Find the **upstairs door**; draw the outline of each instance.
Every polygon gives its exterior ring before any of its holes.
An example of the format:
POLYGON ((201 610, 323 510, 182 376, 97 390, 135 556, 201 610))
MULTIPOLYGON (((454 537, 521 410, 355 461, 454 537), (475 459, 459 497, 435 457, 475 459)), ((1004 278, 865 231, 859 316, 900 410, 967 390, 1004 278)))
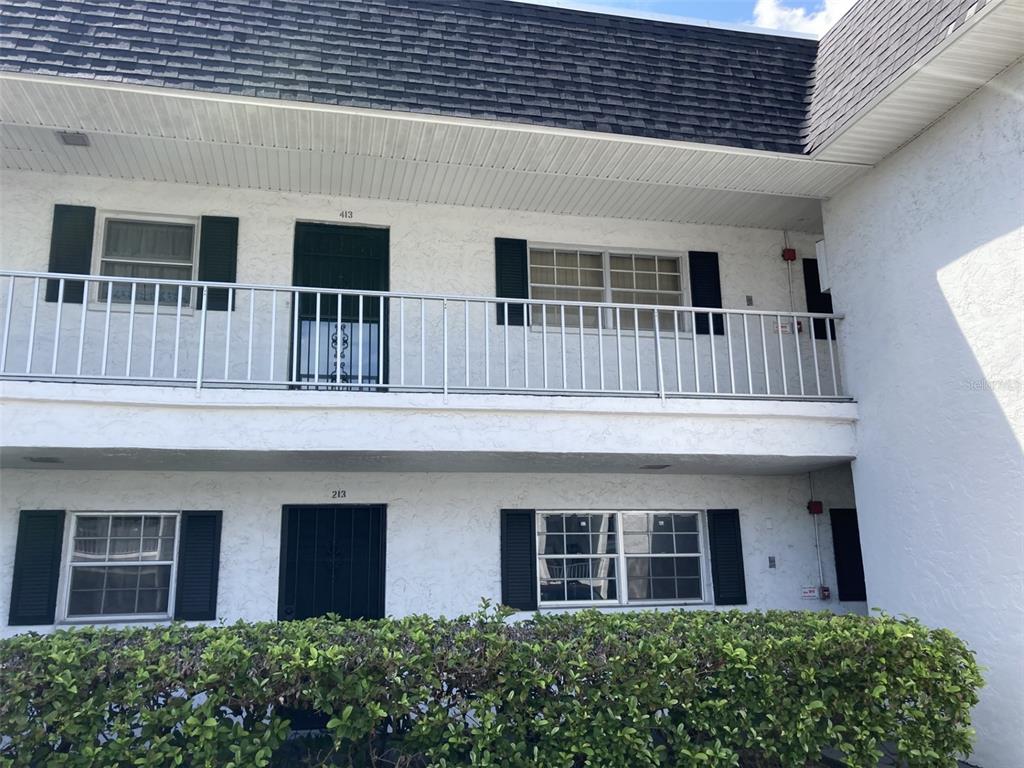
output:
POLYGON ((382 505, 293 505, 284 507, 282 527, 278 619, 283 620, 308 618, 332 613, 351 619, 383 618, 384 614, 385 544, 386 507, 382 505))
POLYGON ((843 601, 866 601, 866 589, 856 509, 831 509, 830 513, 837 579, 838 600, 843 601))
MULTIPOLYGON (((339 303, 337 295, 309 293, 300 294, 296 332, 294 336, 297 381, 307 385, 374 385, 386 382, 387 330, 387 301, 379 297, 344 295, 339 303)), ((388 229, 299 222, 295 229, 293 272, 293 285, 302 287, 372 291, 387 291, 389 283, 389 234, 388 229)))

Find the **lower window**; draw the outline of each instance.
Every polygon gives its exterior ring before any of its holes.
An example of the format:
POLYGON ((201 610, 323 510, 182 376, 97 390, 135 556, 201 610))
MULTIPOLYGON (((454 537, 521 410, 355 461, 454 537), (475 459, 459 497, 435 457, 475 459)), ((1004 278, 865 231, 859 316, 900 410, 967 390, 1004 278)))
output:
POLYGON ((625 604, 655 602, 701 602, 705 599, 703 572, 704 547, 699 511, 539 511, 537 515, 539 604, 586 603, 625 604))
POLYGON ((89 513, 74 514, 66 585, 65 617, 70 620, 105 618, 168 618, 171 614, 179 517, 177 513, 89 513))

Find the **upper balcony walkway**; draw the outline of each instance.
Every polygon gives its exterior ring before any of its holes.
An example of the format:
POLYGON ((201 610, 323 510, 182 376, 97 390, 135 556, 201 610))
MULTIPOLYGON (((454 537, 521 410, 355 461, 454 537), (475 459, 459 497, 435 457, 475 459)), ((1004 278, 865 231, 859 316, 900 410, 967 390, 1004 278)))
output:
POLYGON ((6 271, 0 271, 0 377, 7 379, 190 387, 374 392, 802 400, 844 400, 836 326, 841 316, 779 310, 772 311, 493 298, 6 271))

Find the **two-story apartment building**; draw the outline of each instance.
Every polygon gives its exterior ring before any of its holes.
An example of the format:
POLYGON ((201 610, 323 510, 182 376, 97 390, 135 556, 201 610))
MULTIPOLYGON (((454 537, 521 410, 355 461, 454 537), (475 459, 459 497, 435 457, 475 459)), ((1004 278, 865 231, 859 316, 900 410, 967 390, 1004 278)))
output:
POLYGON ((1022 606, 1020 497, 1021 177, 1021 0, 907 3, 862 0, 823 41, 488 0, 291 2, 14 2, 0 8, 0 632, 101 622, 274 620, 333 613, 348 617, 469 612, 485 598, 528 610, 732 607, 908 612, 962 633, 991 671, 978 716, 984 765, 1011 765, 1021 751, 1010 734, 1021 713, 1022 606))

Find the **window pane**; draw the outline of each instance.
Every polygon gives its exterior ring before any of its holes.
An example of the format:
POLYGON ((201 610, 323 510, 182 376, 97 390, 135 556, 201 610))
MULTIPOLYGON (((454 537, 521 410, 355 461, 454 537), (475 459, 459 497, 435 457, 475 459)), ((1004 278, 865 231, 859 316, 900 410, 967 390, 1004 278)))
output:
POLYGON ((104 594, 102 613, 105 615, 124 614, 136 613, 135 604, 137 590, 133 589, 127 589, 111 590, 107 589, 104 594))
POLYGON ((614 288, 633 289, 634 285, 634 277, 632 272, 627 272, 613 271, 611 274, 611 287, 614 288))
POLYGON ((697 534, 675 534, 675 552, 680 554, 699 553, 699 539, 697 534))
POLYGON ((68 609, 68 615, 72 617, 95 615, 99 615, 101 611, 103 594, 101 590, 84 590, 80 591, 72 590, 70 594, 68 609))
POLYGON ((541 581, 540 590, 541 588, 541 601, 547 602, 554 601, 565 601, 565 582, 558 580, 547 579, 541 581))
POLYGON ((555 255, 555 262, 558 267, 579 267, 579 260, 577 252, 567 251, 557 251, 555 255))
POLYGON ((553 251, 544 249, 530 249, 529 260, 531 264, 549 266, 554 264, 554 256, 553 251))
POLYGON ((635 284, 636 288, 646 290, 656 290, 658 286, 658 280, 656 274, 637 273, 635 276, 635 284))
POLYGON ((108 557, 110 561, 133 561, 139 559, 141 550, 141 541, 137 538, 127 538, 119 539, 111 538, 110 543, 108 557))
POLYGON ((665 274, 679 274, 679 259, 672 257, 660 257, 658 260, 658 272, 665 274))
POLYGON ((107 568, 101 567, 82 567, 72 569, 72 577, 71 586, 72 590, 102 590, 104 586, 106 573, 107 568))
POLYGON ((137 613, 163 613, 167 612, 168 593, 166 589, 140 589, 138 596, 137 613))
POLYGON ((68 615, 74 617, 143 613, 167 613, 170 575, 170 565, 157 566, 121 567, 79 567, 72 569, 68 615), (140 604, 136 607, 137 598, 140 604))
MULTIPOLYGON (((113 262, 102 262, 100 271, 103 276, 126 277, 162 280, 190 280, 192 276, 192 265, 176 266, 113 262)), ((111 302, 116 303, 130 303, 132 283, 99 283, 96 300, 106 302, 108 288, 112 289, 111 302)), ((153 303, 156 286, 148 284, 136 284, 136 305, 141 306, 153 303)), ((160 304, 177 305, 178 286, 160 286, 160 304)), ((190 306, 192 289, 182 288, 182 306, 190 306)))
POLYGON ((632 272, 633 270, 633 261, 631 256, 612 255, 610 258, 610 266, 612 270, 622 270, 632 272))
POLYGON ((115 220, 107 220, 104 241, 104 258, 179 262, 191 265, 194 228, 191 224, 184 224, 115 220))
POLYGON ((74 545, 74 550, 72 560, 76 562, 101 561, 105 560, 107 555, 107 539, 80 539, 76 538, 74 545))
POLYGON ((673 516, 674 531, 679 532, 689 532, 696 533, 698 529, 697 524, 697 516, 692 514, 677 514, 673 516))
POLYGON ((634 258, 635 270, 638 272, 652 272, 656 271, 656 260, 652 257, 635 256, 634 258))
POLYGON ((535 267, 537 266, 531 268, 531 281, 535 284, 545 284, 550 285, 555 283, 555 272, 554 268, 546 267, 535 267))
POLYGON ((168 515, 114 515, 105 516, 82 516, 76 518, 73 562, 91 564, 72 567, 70 573, 68 616, 75 617, 143 613, 166 613, 170 582, 171 565, 101 565, 105 562, 137 562, 141 560, 172 560, 174 553, 176 518, 168 515), (106 537, 81 537, 82 532, 94 534, 101 533, 106 537))
POLYGON ((142 588, 165 588, 169 587, 170 568, 167 566, 144 566, 137 569, 139 576, 139 586, 142 588))
POLYGON ((581 268, 587 268, 601 270, 603 267, 602 253, 588 252, 581 252, 579 255, 579 264, 581 268))
POLYGON ((556 270, 556 285, 561 286, 578 287, 580 283, 578 270, 572 269, 566 269, 560 268, 556 270))
POLYGON ((681 290, 680 285, 680 278, 676 275, 665 275, 663 274, 658 276, 657 283, 658 289, 664 291, 672 291, 677 292, 681 290))
POLYGON ((137 537, 141 536, 142 528, 142 520, 141 516, 127 516, 119 515, 112 517, 110 533, 111 537, 137 537))
POLYGON ((79 516, 76 522, 76 536, 84 538, 95 537, 106 537, 108 533, 110 517, 84 516, 79 516))

